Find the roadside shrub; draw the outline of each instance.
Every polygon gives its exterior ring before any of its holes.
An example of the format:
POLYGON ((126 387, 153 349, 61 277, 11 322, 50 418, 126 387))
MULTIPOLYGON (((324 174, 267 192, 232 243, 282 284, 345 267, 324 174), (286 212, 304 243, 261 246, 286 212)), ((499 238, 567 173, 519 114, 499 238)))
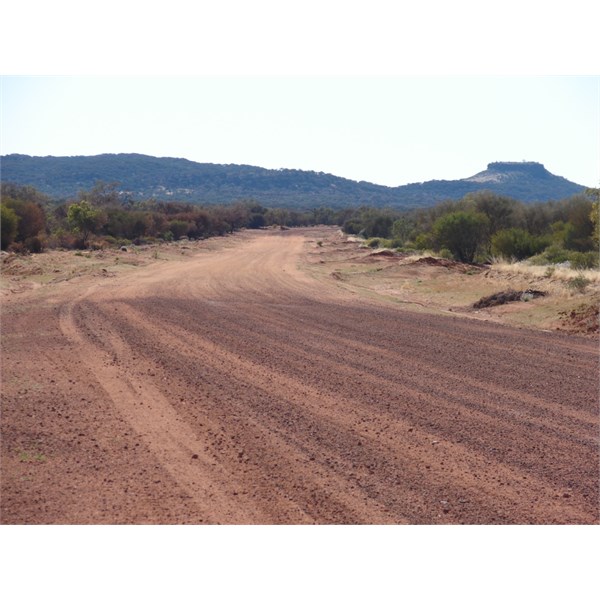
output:
POLYGON ((376 237, 368 240, 367 245, 370 248, 379 248, 381 244, 381 239, 376 237))
POLYGON ((566 263, 571 267, 575 269, 592 269, 600 267, 600 257, 597 252, 592 251, 586 252, 580 252, 566 249, 553 245, 542 253, 529 259, 530 264, 538 266, 543 266, 548 264, 553 265, 566 263))
POLYGON ((110 235, 106 235, 101 239, 109 246, 116 246, 118 243, 118 241, 114 236, 110 235))
POLYGON ((8 251, 23 255, 29 254, 29 251, 26 245, 22 242, 12 242, 8 248, 8 251))
POLYGON ((375 219, 370 225, 371 233, 376 236, 387 238, 389 235, 392 227, 393 221, 391 217, 383 215, 375 219))
POLYGON ((80 236, 75 246, 84 249, 91 234, 97 232, 106 222, 107 218, 106 214, 89 204, 85 199, 80 202, 69 205, 67 213, 67 220, 73 232, 80 236))
POLYGON ((393 222, 391 232, 393 237, 401 243, 406 242, 414 231, 414 224, 410 220, 405 217, 401 217, 393 222))
POLYGON ((567 285, 571 290, 579 292, 583 292, 591 282, 590 280, 585 277, 581 274, 576 277, 568 281, 567 285))
POLYGON ((144 237, 138 237, 132 240, 132 244, 136 246, 147 245, 152 244, 156 242, 156 238, 143 236, 144 237))
POLYGON ((342 228, 344 232, 350 235, 358 235, 363 227, 361 219, 351 219, 346 221, 345 221, 342 228))
POLYGON ((425 250, 432 249, 434 245, 433 238, 431 234, 425 233, 420 233, 416 238, 414 244, 415 248, 419 250, 425 250))
POLYGON ((257 229, 261 228, 265 226, 265 218, 263 214, 256 213, 252 213, 247 225, 248 229, 257 229))
POLYGON ((87 240, 82 238, 83 237, 77 237, 74 242, 72 247, 75 249, 80 250, 84 250, 88 248, 87 240))
POLYGON ((169 227, 173 237, 172 239, 176 239, 177 240, 184 236, 186 236, 190 228, 190 223, 186 221, 178 220, 177 219, 169 222, 169 227))
POLYGON ((598 268, 599 264, 599 255, 595 252, 592 251, 588 252, 571 252, 569 259, 572 267, 576 269, 591 269, 598 268))
POLYGON ((558 264, 568 262, 571 253, 561 246, 554 244, 550 246, 542 253, 532 257, 529 262, 534 265, 558 264))
POLYGON ((439 257, 449 260, 453 260, 453 255, 451 251, 446 248, 442 248, 439 252, 439 257))
POLYGON ((472 263, 479 248, 488 238, 490 223, 489 219, 485 214, 473 212, 459 211, 442 216, 436 220, 433 227, 433 237, 439 247, 445 247, 449 249, 457 260, 466 263, 472 263))
POLYGON ((18 218, 18 225, 15 240, 19 242, 25 242, 28 238, 36 236, 45 231, 46 225, 46 217, 44 209, 36 202, 14 198, 7 198, 6 203, 7 207, 13 211, 18 218))
POLYGON ((0 222, 1 230, 0 237, 1 249, 4 250, 10 246, 16 238, 18 230, 19 217, 12 208, 10 208, 2 204, 0 207, 0 222))
POLYGON ((495 256, 501 256, 506 259, 511 259, 522 260, 532 256, 540 252, 549 245, 550 239, 540 236, 533 236, 524 229, 514 228, 499 231, 493 235, 491 242, 492 254, 495 256))
POLYGON ((40 235, 30 237, 25 240, 24 244, 29 252, 34 253, 42 253, 45 248, 45 238, 40 235))
POLYGON ((46 245, 49 248, 54 249, 58 248, 69 249, 73 249, 76 247, 77 239, 75 235, 71 232, 65 230, 61 228, 59 228, 54 231, 54 233, 48 237, 46 245))

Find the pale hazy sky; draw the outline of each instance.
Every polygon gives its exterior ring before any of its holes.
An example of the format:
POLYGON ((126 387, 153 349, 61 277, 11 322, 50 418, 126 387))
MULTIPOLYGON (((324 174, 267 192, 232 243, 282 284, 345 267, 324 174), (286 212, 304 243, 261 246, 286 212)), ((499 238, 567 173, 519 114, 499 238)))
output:
POLYGON ((414 6, 383 0, 334 2, 327 0, 282 3, 271 0, 203 2, 195 4, 171 0, 168 12, 162 4, 107 1, 93 10, 83 10, 80 3, 61 0, 52 3, 25 0, 3 8, 3 16, 13 24, 0 35, 1 113, 0 154, 86 155, 129 152, 185 158, 200 162, 249 164, 263 167, 313 170, 386 185, 471 176, 493 161, 539 161, 551 172, 587 186, 600 186, 600 87, 593 2, 573 0, 568 5, 551 0, 544 3, 506 0, 500 10, 485 10, 480 2, 423 0, 414 6))
POLYGON ((314 78, 203 78, 5 77, 2 82, 2 154, 15 153, 62 156, 130 152, 159 156, 181 157, 200 162, 248 164, 270 168, 294 168, 319 171, 391 186, 432 179, 459 179, 483 170, 488 162, 531 160, 544 163, 549 171, 588 186, 599 186, 599 79, 594 77, 476 77, 314 78))

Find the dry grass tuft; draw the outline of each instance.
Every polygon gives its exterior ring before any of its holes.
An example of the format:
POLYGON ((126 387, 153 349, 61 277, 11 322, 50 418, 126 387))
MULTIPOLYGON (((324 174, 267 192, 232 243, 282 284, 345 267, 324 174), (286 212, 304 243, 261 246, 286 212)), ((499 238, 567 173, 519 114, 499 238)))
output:
POLYGON ((493 269, 502 272, 522 275, 526 277, 546 278, 552 280, 566 282, 582 276, 582 275, 592 283, 600 283, 600 271, 596 269, 575 269, 557 265, 537 266, 528 264, 525 262, 511 262, 499 259, 493 260, 493 269))

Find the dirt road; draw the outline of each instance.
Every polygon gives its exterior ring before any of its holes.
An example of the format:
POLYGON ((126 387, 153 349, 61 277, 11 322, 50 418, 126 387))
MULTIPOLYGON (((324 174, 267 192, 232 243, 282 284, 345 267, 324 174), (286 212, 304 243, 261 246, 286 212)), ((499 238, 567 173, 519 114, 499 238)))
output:
POLYGON ((220 251, 200 253, 192 260, 154 264, 117 277, 65 282, 5 298, 2 314, 2 523, 599 523, 598 348, 595 340, 555 333, 529 331, 451 316, 425 314, 361 297, 336 282, 312 277, 307 257, 323 230, 245 232, 220 251))

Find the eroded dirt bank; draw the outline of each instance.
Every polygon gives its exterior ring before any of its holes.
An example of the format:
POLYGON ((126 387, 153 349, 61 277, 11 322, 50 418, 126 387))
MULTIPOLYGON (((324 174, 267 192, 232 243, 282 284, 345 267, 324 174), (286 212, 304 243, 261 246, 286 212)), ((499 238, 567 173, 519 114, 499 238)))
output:
POLYGON ((459 317, 419 313, 358 296, 333 279, 312 278, 305 259, 320 230, 243 233, 219 252, 199 253, 193 260, 153 264, 135 272, 36 289, 4 299, 2 315, 2 523, 598 523, 598 341, 556 333, 528 331, 459 317))

